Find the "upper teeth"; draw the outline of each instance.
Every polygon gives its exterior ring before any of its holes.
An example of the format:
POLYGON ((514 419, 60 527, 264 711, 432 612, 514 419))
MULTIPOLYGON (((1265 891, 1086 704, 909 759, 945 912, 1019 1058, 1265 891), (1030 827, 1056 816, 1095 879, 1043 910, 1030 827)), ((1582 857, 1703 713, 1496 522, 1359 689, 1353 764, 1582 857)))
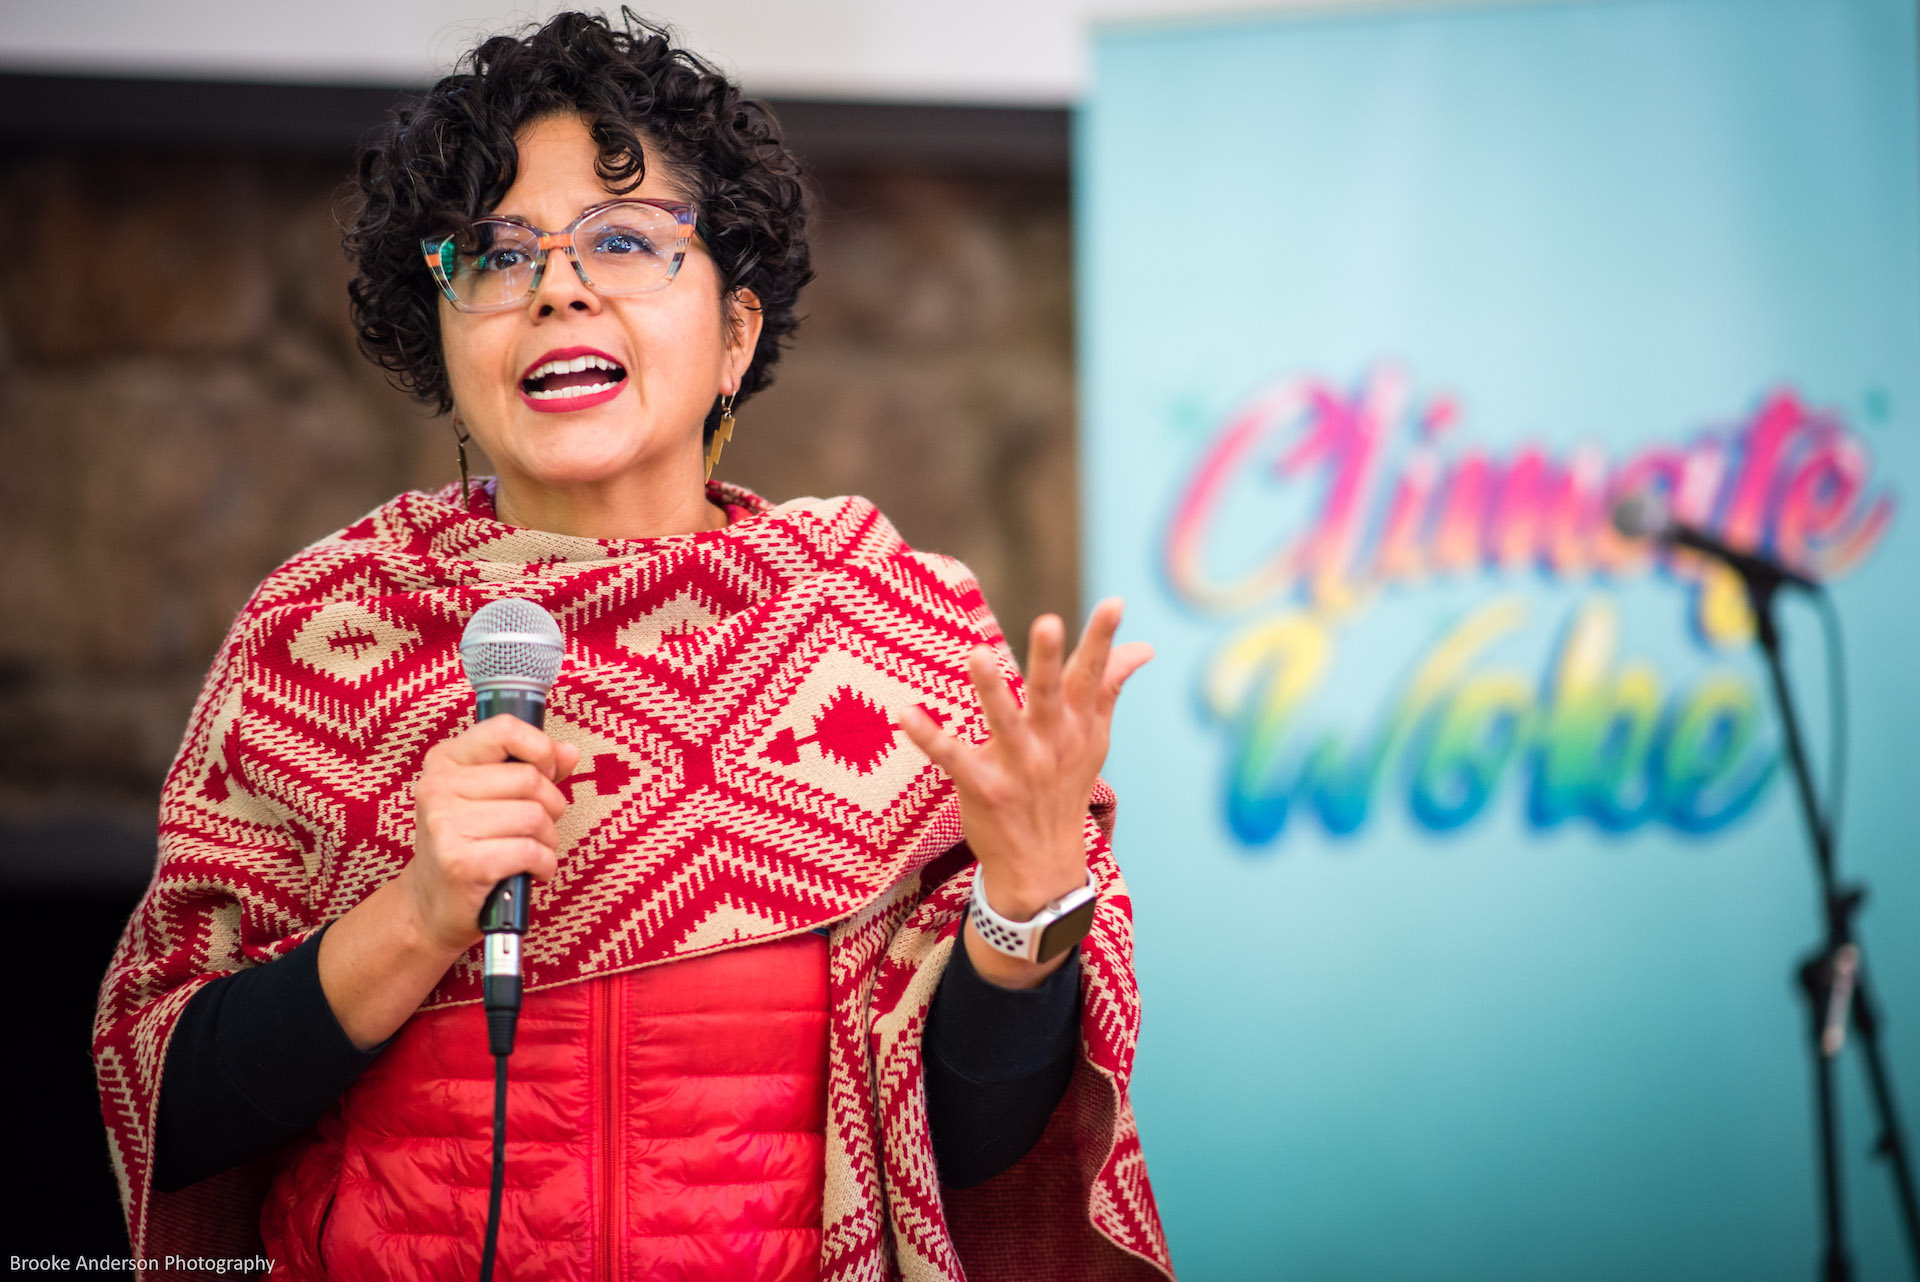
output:
POLYGON ((623 368, 617 363, 598 355, 585 355, 566 360, 552 360, 541 365, 526 376, 528 380, 535 380, 552 375, 584 371, 588 369, 600 369, 617 372, 623 368))

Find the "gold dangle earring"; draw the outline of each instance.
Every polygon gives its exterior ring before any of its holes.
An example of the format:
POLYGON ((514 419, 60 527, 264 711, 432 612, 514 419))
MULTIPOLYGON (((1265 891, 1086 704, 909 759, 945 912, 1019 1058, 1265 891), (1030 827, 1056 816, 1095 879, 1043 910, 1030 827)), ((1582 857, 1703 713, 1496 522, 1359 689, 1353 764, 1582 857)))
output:
POLYGON ((461 486, 461 504, 463 511, 470 511, 469 472, 467 453, 465 447, 471 437, 457 417, 452 420, 452 425, 455 430, 461 486))
POLYGON ((707 452, 705 478, 710 480, 724 445, 731 437, 734 424, 732 409, 734 394, 729 393, 720 397, 721 419, 714 433, 707 452))

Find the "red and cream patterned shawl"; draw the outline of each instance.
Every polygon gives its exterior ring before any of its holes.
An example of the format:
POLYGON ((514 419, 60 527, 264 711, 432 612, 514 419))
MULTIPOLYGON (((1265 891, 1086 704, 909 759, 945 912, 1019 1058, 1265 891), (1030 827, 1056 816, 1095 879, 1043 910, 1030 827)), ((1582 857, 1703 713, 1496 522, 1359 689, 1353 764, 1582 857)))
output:
MULTIPOLYGON (((399 872, 412 851, 412 788, 427 749, 471 724, 473 703, 456 651, 467 618, 487 600, 523 596, 547 607, 568 639, 565 664, 550 697, 547 730, 579 746, 557 878, 534 891, 524 957, 529 991, 829 925, 832 1008, 822 1279, 1150 1278, 1171 1272, 1127 1097, 1138 1023, 1128 896, 1109 849, 1115 796, 1099 781, 1084 831, 1101 902, 1083 952, 1081 1052, 1069 1092, 1038 1148, 1010 1172, 973 1191, 940 1189, 925 1116, 920 1037, 939 976, 954 942, 973 875, 952 782, 889 724, 894 709, 917 703, 970 742, 988 734, 963 666, 972 645, 991 643, 1018 688, 1012 657, 975 581, 958 561, 912 550, 870 502, 856 497, 769 504, 747 491, 715 482, 709 494, 751 513, 721 530, 635 541, 590 540, 517 529, 460 508, 449 491, 406 494, 296 556, 261 585, 223 644, 163 790, 158 868, 104 979, 92 1043, 110 1146, 136 1257, 245 1255, 255 1248, 263 1163, 167 1195, 149 1187, 158 1086, 170 1033, 190 994, 214 977, 281 956, 399 872)), ((478 1000, 478 948, 446 975, 425 1008, 478 1000)))

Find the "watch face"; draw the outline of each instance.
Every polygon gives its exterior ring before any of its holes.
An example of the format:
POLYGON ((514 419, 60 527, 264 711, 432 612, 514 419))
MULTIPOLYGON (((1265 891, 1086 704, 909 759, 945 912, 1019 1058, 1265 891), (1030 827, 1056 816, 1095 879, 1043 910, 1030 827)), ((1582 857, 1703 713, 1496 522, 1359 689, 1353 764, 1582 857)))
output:
POLYGON ((1065 952, 1083 939, 1090 930, 1098 899, 1090 898, 1085 902, 1052 922, 1042 931, 1036 962, 1046 962, 1065 952))

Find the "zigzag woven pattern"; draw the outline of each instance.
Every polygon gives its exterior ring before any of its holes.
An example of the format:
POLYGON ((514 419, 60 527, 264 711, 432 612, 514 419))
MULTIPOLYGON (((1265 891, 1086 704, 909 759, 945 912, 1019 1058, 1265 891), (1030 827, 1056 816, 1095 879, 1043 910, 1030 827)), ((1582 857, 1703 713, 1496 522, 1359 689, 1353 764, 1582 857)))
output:
MULTIPOLYGON (((558 619, 568 648, 548 709, 547 731, 579 746, 557 877, 534 891, 524 965, 533 990, 828 926, 832 1012, 823 1279, 1116 1278, 1171 1275, 1126 1096, 1138 1025, 1129 900, 1110 852, 1113 793, 1098 783, 1084 831, 1101 901, 1083 956, 1082 1062, 1045 1142, 989 1190, 1008 1203, 963 1231, 942 1200, 925 1115, 919 1040, 934 989, 959 928, 972 875, 951 780, 891 727, 895 710, 914 703, 972 743, 988 733, 963 665, 973 645, 991 644, 1018 690, 1012 657, 972 576, 956 560, 913 551, 868 501, 802 499, 775 507, 737 487, 712 483, 709 496, 750 513, 722 530, 637 541, 590 540, 515 529, 437 495, 406 494, 299 554, 264 582, 234 625, 198 701, 162 797, 160 862, 104 980, 93 1042, 105 1121, 136 1257, 246 1254, 254 1243, 263 1168, 242 1168, 169 1196, 149 1189, 158 1087, 170 1031, 191 992, 217 976, 282 955, 401 871, 412 850, 413 786, 427 749, 472 724, 472 701, 456 646, 473 610, 502 596, 536 600, 558 619), (1045 1189, 1076 1213, 1036 1220, 1022 1191, 1045 1189)), ((478 1000, 478 948, 449 971, 425 1007, 478 1000)))

